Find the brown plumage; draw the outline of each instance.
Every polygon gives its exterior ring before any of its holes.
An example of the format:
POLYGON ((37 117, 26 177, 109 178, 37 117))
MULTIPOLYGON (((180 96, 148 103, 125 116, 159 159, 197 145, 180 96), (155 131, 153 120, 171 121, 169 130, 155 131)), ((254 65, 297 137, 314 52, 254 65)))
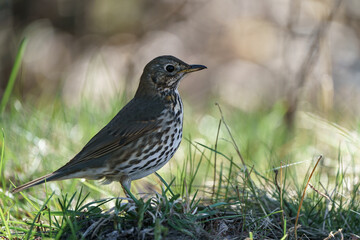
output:
POLYGON ((75 178, 102 179, 106 182, 119 181, 124 189, 130 190, 131 181, 147 176, 159 169, 169 161, 179 146, 182 136, 183 107, 177 88, 180 80, 188 73, 207 68, 201 65, 189 65, 172 56, 160 56, 149 62, 144 69, 135 97, 102 129, 91 139, 77 155, 66 164, 54 172, 27 183, 12 190, 14 193, 45 182, 75 178))

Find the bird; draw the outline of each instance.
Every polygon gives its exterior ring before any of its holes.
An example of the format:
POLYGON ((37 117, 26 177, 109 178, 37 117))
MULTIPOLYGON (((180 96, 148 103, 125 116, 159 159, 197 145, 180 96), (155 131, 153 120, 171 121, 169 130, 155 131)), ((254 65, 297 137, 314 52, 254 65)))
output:
POLYGON ((103 180, 105 184, 115 181, 119 181, 126 195, 129 196, 132 181, 142 178, 159 170, 171 159, 178 148, 182 139, 183 121, 183 103, 178 91, 180 80, 189 73, 206 69, 205 65, 190 65, 173 56, 165 55, 154 58, 146 65, 141 76, 135 96, 114 116, 112 120, 95 135, 90 140, 75 157, 57 170, 13 189, 11 193, 15 193, 46 182, 77 178, 83 178, 91 180, 103 180))

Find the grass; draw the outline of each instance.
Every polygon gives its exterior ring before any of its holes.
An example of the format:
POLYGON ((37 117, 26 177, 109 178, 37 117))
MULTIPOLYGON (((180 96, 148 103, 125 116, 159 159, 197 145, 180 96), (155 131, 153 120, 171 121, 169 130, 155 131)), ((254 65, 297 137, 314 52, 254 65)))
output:
POLYGON ((192 112, 192 107, 185 103, 184 139, 174 159, 156 174, 134 182, 132 204, 125 200, 119 184, 101 185, 95 181, 72 180, 48 183, 14 195, 9 192, 13 187, 54 170, 66 163, 126 102, 120 98, 104 100, 108 108, 101 107, 84 98, 77 107, 68 107, 59 96, 49 101, 34 100, 23 102, 10 94, 5 104, 6 108, 0 118, 2 132, 0 162, 1 183, 0 202, 1 237, 7 239, 215 239, 358 239, 360 228, 359 168, 355 167, 359 164, 358 134, 313 114, 299 112, 296 128, 290 131, 284 123, 285 108, 281 101, 269 110, 246 113, 223 105, 223 113, 219 112, 218 106, 212 105, 203 114, 192 112))
MULTIPOLYGON (((345 157, 342 148, 332 149, 338 153, 334 166, 324 165, 326 155, 309 179, 317 158, 312 149, 318 147, 315 140, 308 142, 313 136, 311 131, 295 131, 294 136, 285 136, 282 124, 273 124, 274 119, 281 119, 282 109, 280 105, 268 112, 249 114, 239 112, 225 119, 219 124, 219 119, 213 119, 216 134, 211 140, 202 134, 191 120, 186 120, 185 129, 193 135, 187 134, 176 157, 156 175, 135 182, 133 205, 118 197, 123 195, 117 182, 104 187, 93 181, 71 180, 45 184, 16 195, 9 193, 12 181, 17 185, 56 169, 66 162, 112 115, 110 110, 107 116, 95 109, 89 109, 87 105, 81 105, 79 109, 66 107, 58 98, 53 105, 34 108, 14 100, 13 105, 2 118, 3 137, 1 143, 2 188, 0 200, 3 207, 1 211, 2 235, 8 238, 31 239, 35 237, 61 239, 92 239, 113 237, 124 238, 209 239, 216 238, 295 239, 295 222, 298 220, 297 237, 301 239, 324 239, 332 232, 338 232, 337 236, 349 237, 360 232, 358 223, 360 219, 359 194, 359 182, 355 174, 344 166, 345 157), (243 143, 236 148, 232 139, 243 139, 243 143), (75 130, 81 138, 69 138, 75 130), (304 191, 308 179, 313 187, 304 191), (238 152, 244 153, 245 168, 238 152), (275 140, 274 133, 285 137, 275 140), (223 123, 229 122, 229 132, 223 123), (301 200, 302 206, 297 219, 298 210, 301 200), (102 222, 101 228, 93 227, 102 222), (310 161, 304 161, 305 154, 310 161), (264 124, 264 119, 269 119, 268 123, 264 124), (116 206, 110 213, 106 211, 116 206), (191 136, 202 136, 195 139, 191 136)), ((210 123, 202 119, 210 117, 199 116, 200 125, 210 123)), ((351 161, 356 165, 356 155, 352 155, 351 161)))

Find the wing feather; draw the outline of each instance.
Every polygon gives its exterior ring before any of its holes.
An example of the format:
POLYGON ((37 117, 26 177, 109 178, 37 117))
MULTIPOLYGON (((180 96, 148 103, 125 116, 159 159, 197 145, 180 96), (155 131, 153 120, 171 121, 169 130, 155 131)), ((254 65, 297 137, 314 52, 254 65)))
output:
POLYGON ((75 167, 80 164, 86 166, 86 162, 91 162, 95 159, 101 158, 138 139, 142 136, 146 135, 160 128, 160 122, 159 117, 166 106, 157 98, 151 99, 134 99, 127 104, 111 121, 92 138, 76 156, 65 165, 56 171, 69 171, 69 168, 75 167))

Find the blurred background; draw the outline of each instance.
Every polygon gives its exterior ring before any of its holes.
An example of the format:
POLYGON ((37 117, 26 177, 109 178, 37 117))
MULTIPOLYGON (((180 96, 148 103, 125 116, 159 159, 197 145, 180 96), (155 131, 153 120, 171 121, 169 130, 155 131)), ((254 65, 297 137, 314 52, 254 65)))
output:
MULTIPOLYGON (((354 156, 359 153, 360 73, 360 0, 268 0, 264 1, 240 0, 151 1, 147 0, 52 0, 9 0, 0 2, 0 100, 4 92, 21 40, 27 38, 27 45, 19 74, 16 80, 10 103, 2 118, 13 154, 8 157, 19 161, 9 161, 9 169, 15 169, 20 179, 31 179, 31 174, 39 170, 45 171, 54 170, 53 161, 58 160, 57 168, 70 159, 134 94, 145 63, 160 55, 173 55, 188 63, 206 65, 208 69, 192 75, 182 81, 180 91, 185 104, 185 137, 198 142, 213 146, 216 136, 220 114, 214 102, 220 103, 248 165, 268 163, 263 170, 271 171, 271 167, 280 166, 281 162, 299 162, 311 159, 318 154, 325 154, 324 169, 335 176, 337 171, 340 152, 346 154, 343 158, 354 178, 359 179, 360 166, 354 156), (28 172, 23 173, 24 159, 28 161, 28 172), (295 126, 295 137, 286 135, 295 126), (19 139, 26 139, 33 144, 23 141, 23 145, 18 144, 19 139), (10 116, 15 110, 18 114, 16 118, 10 116), (66 107, 56 107, 59 101, 66 107), (58 123, 57 116, 65 121, 58 123), (44 110, 34 111, 31 107, 44 110)), ((225 153, 236 155, 226 131, 222 127, 219 138, 225 153)), ((189 154, 191 147, 186 139, 174 158, 182 159, 189 154)), ((172 168, 181 161, 172 161, 164 169, 172 168)), ((306 171, 307 167, 299 166, 300 171, 306 171)))
POLYGON ((195 63, 207 65, 209 70, 182 82, 180 91, 196 109, 203 109, 204 105, 220 100, 244 111, 252 111, 272 107, 278 100, 287 102, 290 114, 296 106, 325 113, 334 109, 338 112, 355 116, 359 113, 360 67, 360 0, 275 0, 259 1, 249 0, 229 1, 203 0, 192 1, 104 0, 56 0, 52 1, 40 0, 9 0, 0 2, 0 99, 5 88, 20 41, 26 36, 28 42, 20 75, 16 81, 14 93, 22 99, 50 98, 59 94, 67 104, 77 104, 84 95, 97 99, 125 92, 131 97, 136 89, 139 77, 145 64, 156 56, 167 54, 176 56, 189 63, 195 63))

